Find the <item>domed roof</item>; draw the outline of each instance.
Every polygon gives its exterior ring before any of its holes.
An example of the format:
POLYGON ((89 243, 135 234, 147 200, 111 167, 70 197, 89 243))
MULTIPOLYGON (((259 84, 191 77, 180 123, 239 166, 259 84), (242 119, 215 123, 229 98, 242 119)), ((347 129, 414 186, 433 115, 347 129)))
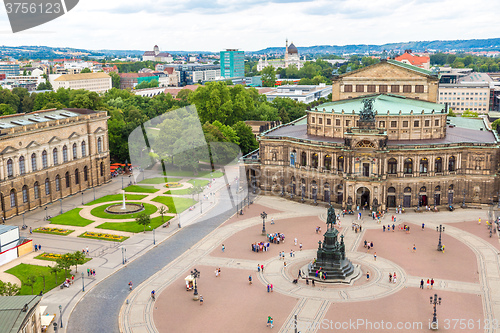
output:
POLYGON ((288 54, 298 54, 298 50, 296 46, 295 46, 292 42, 288 48, 288 54))

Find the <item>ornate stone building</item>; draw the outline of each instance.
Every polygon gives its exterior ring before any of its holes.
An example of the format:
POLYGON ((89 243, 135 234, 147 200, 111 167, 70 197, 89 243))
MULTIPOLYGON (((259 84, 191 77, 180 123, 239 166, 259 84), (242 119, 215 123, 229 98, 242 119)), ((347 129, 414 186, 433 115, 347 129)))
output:
MULTIPOLYGON (((499 137, 484 119, 448 118, 445 105, 429 102, 423 99, 434 99, 434 92, 425 98, 415 99, 394 95, 376 94, 326 103, 308 112, 306 116, 291 123, 274 128, 260 135, 260 149, 244 159, 250 184, 267 194, 272 194, 305 200, 331 202, 347 209, 361 207, 379 208, 451 205, 466 203, 482 204, 497 200, 499 156, 499 137)), ((429 77, 429 84, 434 86, 434 80, 429 77)), ((424 83, 424 93, 430 89, 424 83)))
POLYGON ((53 109, 0 117, 0 204, 3 217, 8 218, 95 186, 100 185, 110 180, 110 167, 107 116, 106 111, 95 111, 84 109, 71 109, 57 110, 53 109))

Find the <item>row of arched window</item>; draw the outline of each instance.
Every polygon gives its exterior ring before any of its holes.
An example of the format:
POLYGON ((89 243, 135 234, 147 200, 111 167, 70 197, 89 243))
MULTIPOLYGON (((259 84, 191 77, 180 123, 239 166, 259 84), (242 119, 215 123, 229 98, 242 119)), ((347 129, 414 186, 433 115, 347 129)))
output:
MULTIPOLYGON (((389 187, 387 191, 389 195, 397 193, 395 187, 389 187)), ((412 193, 412 191, 411 187, 407 187, 402 191, 406 194, 408 194, 412 193)), ((426 186, 422 186, 419 190, 419 193, 426 193, 427 191, 426 186)), ((434 187, 434 192, 439 192, 441 191, 441 187, 442 186, 438 185, 434 187)), ((454 190, 454 186, 455 185, 451 184, 448 187, 448 191, 452 191, 454 190)))
MULTIPOLYGON (((34 199, 40 199, 40 184, 37 180, 33 185, 34 199)), ((22 188, 22 197, 23 203, 27 203, 29 201, 28 186, 24 185, 22 188)), ((46 178, 44 182, 44 191, 45 195, 51 195, 51 190, 50 179, 46 178)), ((10 195, 10 206, 15 208, 16 204, 16 190, 11 188, 10 195)), ((56 175, 54 182, 56 192, 62 191, 61 180, 60 175, 56 175)), ((65 186, 67 188, 69 188, 71 184, 70 173, 66 172, 64 176, 65 186)), ((75 169, 74 176, 75 184, 80 184, 80 174, 79 169, 75 169)), ((83 175, 84 181, 89 181, 88 173, 88 169, 86 165, 83 170, 83 175)))
MULTIPOLYGON (((7 163, 7 177, 14 177, 13 160, 8 158, 7 163)), ((22 175, 26 173, 25 157, 21 156, 19 159, 19 173, 22 175)), ((31 156, 31 168, 33 172, 38 170, 37 156, 35 152, 31 156)), ((42 159, 42 169, 48 168, 47 150, 44 150, 41 155, 42 159)), ((65 144, 62 149, 62 162, 65 163, 69 161, 68 156, 68 149, 65 144)), ((58 148, 54 148, 52 152, 53 158, 53 164, 58 166, 59 162, 58 148)), ((85 141, 82 141, 81 146, 81 157, 85 157, 87 153, 87 150, 85 141)), ((77 152, 78 148, 76 143, 73 143, 72 150, 73 160, 77 160, 77 152)), ((101 137, 98 140, 98 151, 100 152, 102 148, 101 137)))
MULTIPOLYGON (((408 158, 404 160, 403 167, 403 174, 412 174, 414 171, 414 162, 412 158, 408 158)), ((397 174, 398 170, 398 161, 394 158, 388 159, 388 165, 387 174, 397 174)), ((429 163, 427 158, 423 158, 420 160, 418 172, 422 174, 425 174, 429 172, 429 163)), ((443 158, 437 157, 434 162, 434 172, 439 173, 443 172, 443 158)), ((450 156, 448 159, 447 171, 451 172, 456 171, 456 159, 454 156, 450 156)))

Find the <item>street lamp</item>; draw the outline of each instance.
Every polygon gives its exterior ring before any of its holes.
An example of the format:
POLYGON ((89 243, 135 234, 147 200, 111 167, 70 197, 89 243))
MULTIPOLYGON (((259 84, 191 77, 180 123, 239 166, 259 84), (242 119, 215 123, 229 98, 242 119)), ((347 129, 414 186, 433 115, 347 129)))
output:
POLYGON ((261 216, 261 217, 263 220, 263 224, 262 235, 267 235, 265 227, 265 220, 267 217, 267 213, 264 212, 266 211, 263 211, 260 216, 261 216))
POLYGON ((48 218, 47 211, 47 207, 44 208, 46 215, 46 219, 45 220, 49 219, 48 218))
POLYGON ((126 250, 122 245, 122 264, 124 265, 126 261, 126 250))
POLYGON ((442 238, 441 233, 445 231, 445 227, 441 225, 438 226, 440 227, 436 227, 436 231, 438 232, 439 230, 439 240, 437 249, 438 251, 442 251, 443 249, 442 247, 441 236, 442 238))
POLYGON ((303 184, 302 188, 301 193, 302 191, 301 195, 302 195, 301 201, 304 202, 305 192, 305 187, 303 184))
POLYGON ((152 228, 153 234, 153 244, 155 245, 156 244, 155 241, 155 228, 154 228, 151 226, 148 227, 151 228, 152 228))
POLYGON ((462 208, 465 207, 465 195, 466 191, 464 188, 463 193, 463 199, 462 208))
POLYGON ((200 273, 196 268, 192 271, 191 272, 192 277, 193 275, 194 281, 194 294, 193 294, 195 299, 198 299, 197 283, 197 279, 200 275, 200 273))
POLYGON ((62 305, 59 305, 60 315, 60 327, 63 328, 62 315, 62 305))
POLYGON ((85 291, 84 286, 84 273, 83 272, 81 273, 82 277, 82 292, 84 292, 85 291))
POLYGON ((437 328, 437 305, 441 305, 441 302, 442 298, 440 297, 438 298, 437 294, 434 294, 434 297, 430 296, 430 304, 433 305, 433 311, 432 328, 435 329, 437 328))
POLYGON ((123 179, 124 179, 122 174, 122 191, 124 188, 124 183, 123 179))
POLYGON ((84 195, 83 190, 81 194, 82 196, 82 205, 84 205, 84 195))
POLYGON ((25 221, 25 213, 22 214, 23 220, 23 227, 26 226, 25 221))
POLYGON ((63 214, 62 201, 61 197, 60 199, 58 199, 60 202, 61 211, 60 214, 63 214))
POLYGON ((179 213, 177 214, 178 218, 178 227, 181 228, 181 218, 180 220, 181 214, 179 213))

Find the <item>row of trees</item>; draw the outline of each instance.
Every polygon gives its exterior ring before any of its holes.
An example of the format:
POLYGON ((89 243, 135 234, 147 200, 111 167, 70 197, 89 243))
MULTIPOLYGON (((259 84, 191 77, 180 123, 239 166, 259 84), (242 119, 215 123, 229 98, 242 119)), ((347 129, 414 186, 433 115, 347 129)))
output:
POLYGON ((483 56, 479 56, 467 54, 451 54, 437 53, 430 56, 431 65, 435 65, 440 66, 447 64, 454 68, 471 68, 477 72, 498 72, 500 69, 500 59, 483 56))

